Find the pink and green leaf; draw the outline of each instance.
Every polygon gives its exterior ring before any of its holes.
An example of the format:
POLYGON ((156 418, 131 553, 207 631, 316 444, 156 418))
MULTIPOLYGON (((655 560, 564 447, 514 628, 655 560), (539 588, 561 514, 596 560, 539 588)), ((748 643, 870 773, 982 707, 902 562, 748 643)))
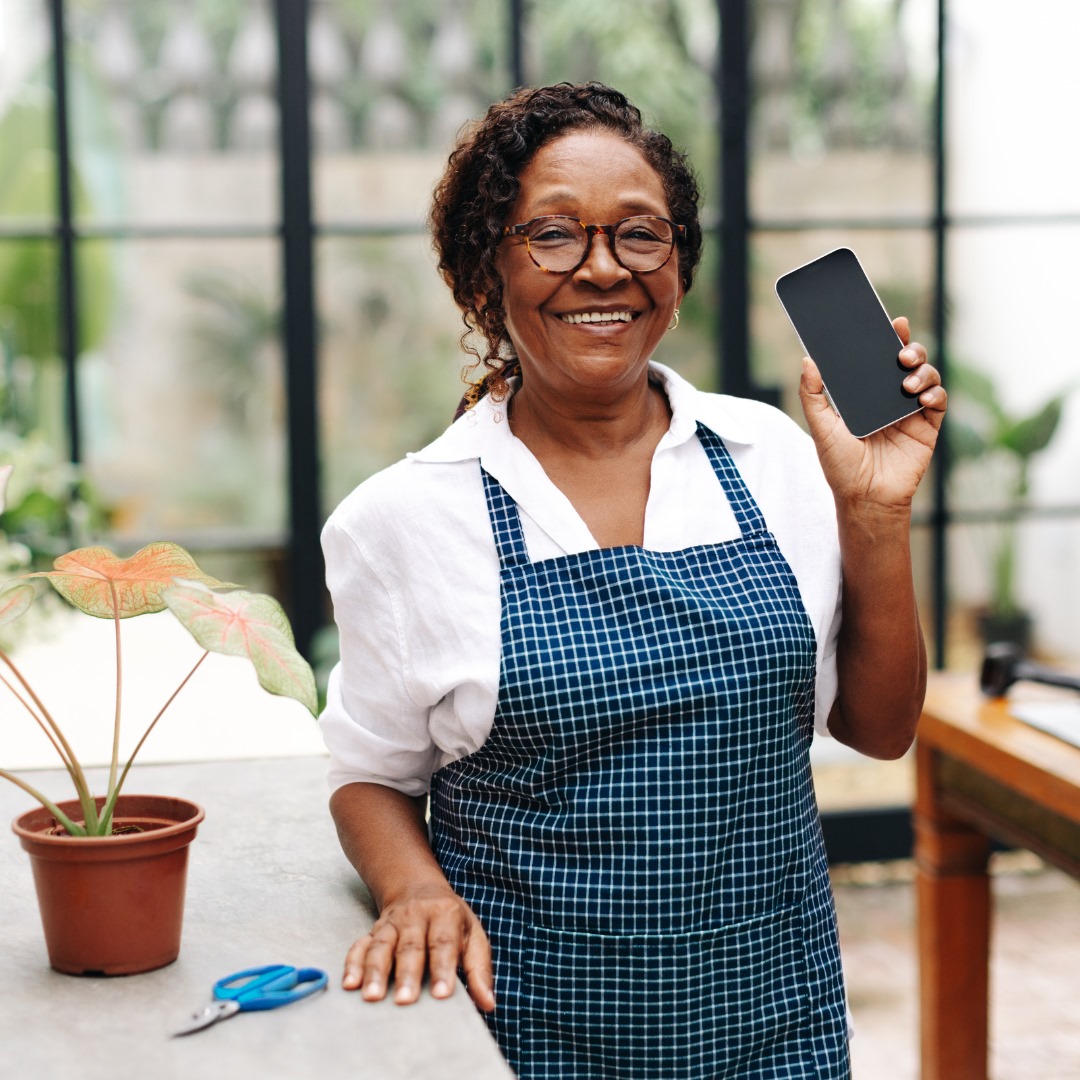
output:
POLYGON ((316 715, 318 710, 315 681, 311 667, 296 649, 288 618, 278 602, 268 595, 242 591, 218 592, 197 581, 178 580, 162 592, 163 600, 202 647, 213 652, 247 657, 254 665, 260 684, 270 693, 294 698, 316 715))
POLYGON ((0 626, 9 623, 20 617, 32 604, 35 598, 35 589, 30 583, 20 582, 6 588, 0 593, 0 626))
POLYGON ((101 618, 126 618, 162 611, 166 606, 162 594, 176 576, 219 588, 233 587, 204 573, 185 549, 171 542, 157 542, 146 546, 129 558, 121 558, 102 546, 78 549, 56 559, 53 570, 36 576, 44 576, 67 601, 86 614, 101 618), (118 610, 114 610, 114 591, 118 610))

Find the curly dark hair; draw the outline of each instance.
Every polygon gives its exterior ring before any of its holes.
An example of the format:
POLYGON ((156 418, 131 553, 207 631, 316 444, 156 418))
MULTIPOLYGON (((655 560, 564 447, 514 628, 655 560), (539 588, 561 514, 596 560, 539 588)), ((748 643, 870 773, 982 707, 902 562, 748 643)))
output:
POLYGON ((687 227, 678 244, 678 264, 683 291, 689 291, 701 251, 701 230, 698 216, 699 188, 690 164, 665 135, 644 126, 640 111, 620 92, 598 82, 518 89, 504 100, 492 105, 484 117, 466 130, 435 190, 430 220, 439 268, 462 312, 466 329, 461 338, 462 348, 477 358, 465 371, 483 364, 487 372, 470 387, 461 407, 490 391, 496 399, 507 393, 506 379, 518 369, 506 328, 502 283, 496 268, 496 257, 508 212, 518 195, 520 174, 540 147, 573 130, 599 128, 619 135, 640 151, 662 182, 672 219, 687 227), (468 342, 475 329, 487 340, 485 356, 468 342))

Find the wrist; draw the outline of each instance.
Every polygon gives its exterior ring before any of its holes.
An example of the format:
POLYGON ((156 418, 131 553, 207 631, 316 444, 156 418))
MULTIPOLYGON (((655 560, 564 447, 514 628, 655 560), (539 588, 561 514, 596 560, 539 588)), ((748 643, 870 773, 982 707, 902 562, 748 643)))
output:
POLYGON ((891 535, 906 535, 910 532, 912 513, 911 501, 884 504, 857 497, 847 498, 836 496, 835 501, 837 523, 842 533, 847 530, 870 534, 876 537, 885 537, 891 535))

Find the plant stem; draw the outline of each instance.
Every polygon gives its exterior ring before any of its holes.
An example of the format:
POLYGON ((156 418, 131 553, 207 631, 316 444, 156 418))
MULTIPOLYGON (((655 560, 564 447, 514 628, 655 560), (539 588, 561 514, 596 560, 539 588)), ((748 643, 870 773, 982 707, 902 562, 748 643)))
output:
POLYGON ((15 775, 4 770, 0 769, 0 778, 7 779, 23 790, 36 800, 55 817, 58 822, 73 836, 88 836, 88 829, 75 823, 59 809, 57 805, 41 793, 15 775))
POLYGON ((56 739, 63 751, 57 750, 70 775, 82 808, 88 826, 93 827, 97 821, 97 809, 84 773, 71 747, 60 728, 49 711, 8 655, 0 649, 0 657, 14 675, 38 710, 36 714, 7 681, 3 680, 40 725, 47 724, 56 739))
POLYGON ((113 609, 116 667, 116 687, 113 741, 107 795, 113 796, 118 770, 121 720, 122 674, 121 627, 119 607, 119 599, 115 583, 111 579, 109 583, 113 609))
POLYGON ((150 734, 167 709, 186 685, 210 653, 208 649, 202 655, 166 701, 147 728, 133 750, 115 786, 111 784, 108 799, 102 810, 102 818, 110 822, 115 804, 130 769, 137 755, 150 734))
POLYGON ((28 701, 20 694, 18 689, 4 676, 0 674, 0 681, 26 710, 47 738, 74 782, 74 775, 71 763, 67 754, 43 719, 28 701))

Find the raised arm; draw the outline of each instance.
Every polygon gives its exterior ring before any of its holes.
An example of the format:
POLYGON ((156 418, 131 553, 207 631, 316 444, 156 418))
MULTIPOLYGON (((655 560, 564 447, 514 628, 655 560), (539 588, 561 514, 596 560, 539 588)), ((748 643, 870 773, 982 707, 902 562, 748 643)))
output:
POLYGON ((480 1009, 491 1012, 495 1005, 489 942, 475 914, 450 887, 430 848, 424 816, 424 801, 375 783, 355 783, 336 789, 329 802, 342 847, 371 893, 380 914, 370 933, 354 942, 347 954, 342 987, 359 991, 367 1001, 384 999, 393 977, 395 1002, 408 1005, 418 999, 424 974, 429 971, 432 996, 443 999, 453 993, 459 962, 465 973, 469 994, 480 1009))
POLYGON ((911 503, 916 490, 929 465, 948 400, 937 371, 926 362, 926 349, 911 341, 907 320, 899 317, 893 324, 905 345, 898 357, 910 371, 904 386, 917 395, 923 410, 861 440, 852 436, 826 400, 820 375, 812 360, 805 358, 799 396, 825 475, 834 495, 841 549, 843 580, 842 619, 837 651, 838 697, 829 719, 829 730, 838 740, 872 757, 899 758, 913 741, 925 691, 927 661, 914 592, 910 545, 911 503))

